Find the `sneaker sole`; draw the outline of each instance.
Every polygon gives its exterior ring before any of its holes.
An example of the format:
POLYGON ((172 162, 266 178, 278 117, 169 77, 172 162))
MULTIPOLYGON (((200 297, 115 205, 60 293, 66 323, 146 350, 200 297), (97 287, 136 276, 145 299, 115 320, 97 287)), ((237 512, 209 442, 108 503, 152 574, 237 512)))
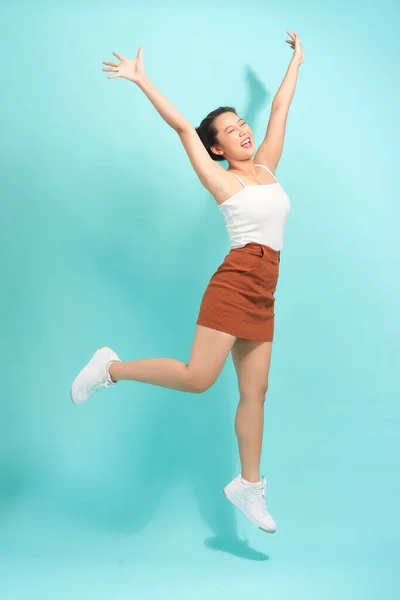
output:
POLYGON ((242 511, 254 525, 255 525, 262 531, 268 533, 275 533, 276 529, 267 529, 260 526, 258 522, 251 514, 246 505, 241 498, 236 495, 235 493, 228 490, 228 494, 226 493, 224 488, 223 492, 224 496, 234 505, 242 511))
MULTIPOLYGON (((72 402, 75 406, 80 405, 74 402, 72 396, 72 387, 70 390, 70 398, 72 402)), ((78 374, 77 377, 89 363, 92 359, 94 357, 92 357, 81 370, 78 374)), ((106 347, 104 346, 97 349, 96 352, 101 349, 106 347)))

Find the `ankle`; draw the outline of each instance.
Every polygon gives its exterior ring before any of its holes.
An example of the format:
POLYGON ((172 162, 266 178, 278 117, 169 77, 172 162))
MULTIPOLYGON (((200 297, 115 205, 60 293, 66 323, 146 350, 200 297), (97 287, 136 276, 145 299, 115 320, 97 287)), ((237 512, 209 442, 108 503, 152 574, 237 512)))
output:
POLYGON ((114 368, 118 361, 111 361, 107 367, 107 372, 109 376, 112 383, 117 383, 118 379, 114 368))
POLYGON ((245 473, 241 475, 241 479, 246 483, 256 483, 260 482, 260 476, 258 475, 259 476, 249 473, 250 474, 245 473))

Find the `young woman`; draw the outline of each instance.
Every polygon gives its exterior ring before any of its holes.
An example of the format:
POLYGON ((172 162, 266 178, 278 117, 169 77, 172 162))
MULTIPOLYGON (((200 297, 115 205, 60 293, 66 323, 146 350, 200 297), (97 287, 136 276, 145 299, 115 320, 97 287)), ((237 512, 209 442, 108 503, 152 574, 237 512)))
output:
POLYGON ((200 393, 210 388, 218 377, 230 351, 237 374, 240 397, 235 422, 242 472, 224 488, 224 495, 262 530, 273 533, 277 525, 266 510, 266 477, 259 477, 264 418, 264 408, 274 331, 274 295, 277 285, 284 226, 290 210, 289 199, 274 174, 282 152, 287 116, 297 82, 298 70, 304 59, 298 35, 288 32, 291 38, 288 42, 294 51, 287 73, 273 101, 266 136, 254 156, 254 135, 249 125, 237 115, 233 107, 221 107, 208 114, 197 129, 153 86, 145 72, 141 46, 135 59, 129 60, 114 52, 120 63, 103 61, 109 67, 101 70, 115 72, 107 78, 123 77, 133 82, 143 91, 162 117, 177 133, 202 184, 212 194, 224 216, 231 243, 231 250, 210 280, 201 303, 189 364, 170 358, 155 358, 122 362, 116 353, 108 347, 99 348, 73 382, 70 399, 76 404, 82 404, 98 389, 111 386, 122 380, 134 380, 185 392, 200 393), (223 160, 229 162, 227 171, 218 163, 223 160))

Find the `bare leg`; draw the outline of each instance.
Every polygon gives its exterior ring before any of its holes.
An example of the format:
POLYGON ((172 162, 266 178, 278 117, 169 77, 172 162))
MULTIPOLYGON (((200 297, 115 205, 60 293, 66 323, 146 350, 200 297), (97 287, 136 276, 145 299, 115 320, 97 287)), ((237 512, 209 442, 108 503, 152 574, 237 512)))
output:
POLYGON ((172 358, 153 358, 136 360, 128 362, 115 362, 110 365, 109 372, 113 381, 134 380, 186 392, 202 392, 211 387, 218 377, 229 353, 234 343, 237 338, 229 334, 205 327, 197 325, 189 363, 188 364, 172 358))
POLYGON ((235 421, 235 429, 238 441, 239 451, 242 468, 242 477, 248 481, 255 482, 260 481, 260 464, 264 419, 264 405, 268 384, 268 378, 272 348, 272 342, 261 342, 237 339, 232 349, 232 356, 238 379, 240 398, 235 421))

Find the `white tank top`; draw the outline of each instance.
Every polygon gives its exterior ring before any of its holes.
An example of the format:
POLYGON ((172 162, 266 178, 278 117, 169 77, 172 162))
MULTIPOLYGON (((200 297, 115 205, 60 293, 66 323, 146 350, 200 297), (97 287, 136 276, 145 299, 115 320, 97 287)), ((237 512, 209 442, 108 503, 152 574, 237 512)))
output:
POLYGON ((276 250, 281 250, 283 246, 283 233, 286 220, 290 210, 290 201, 282 187, 270 170, 265 165, 254 165, 265 168, 276 180, 273 184, 256 185, 246 186, 236 174, 232 173, 243 185, 243 189, 220 204, 219 207, 224 216, 227 230, 231 241, 231 248, 242 247, 251 241, 269 246, 276 250))

